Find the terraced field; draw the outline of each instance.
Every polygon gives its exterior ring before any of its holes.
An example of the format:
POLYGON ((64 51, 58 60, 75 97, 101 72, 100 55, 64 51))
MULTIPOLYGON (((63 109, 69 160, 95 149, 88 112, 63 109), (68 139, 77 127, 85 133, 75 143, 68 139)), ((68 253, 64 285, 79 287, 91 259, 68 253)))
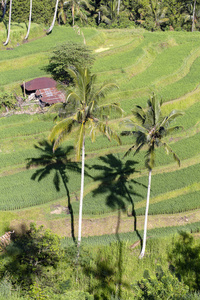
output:
MULTIPOLYGON (((200 121, 200 41, 198 32, 191 33, 179 32, 159 32, 153 33, 137 30, 99 30, 83 28, 87 43, 94 51, 96 58, 93 68, 93 72, 97 73, 99 84, 107 79, 117 82, 120 88, 109 96, 109 100, 120 102, 125 114, 120 120, 116 117, 110 121, 113 127, 119 132, 123 127, 123 120, 131 115, 131 110, 136 103, 144 107, 149 96, 153 91, 164 100, 163 110, 165 114, 174 109, 180 109, 185 112, 184 116, 177 120, 177 124, 183 125, 184 129, 179 131, 168 139, 169 144, 181 159, 181 168, 178 167, 170 156, 166 156, 163 149, 159 149, 156 153, 156 166, 153 172, 150 208, 149 228, 173 226, 172 231, 177 230, 183 225, 194 226, 196 231, 200 226, 198 220, 200 205, 200 121)), ((77 224, 80 182, 80 166, 78 163, 75 170, 71 165, 62 166, 62 173, 55 162, 52 168, 38 167, 26 168, 31 158, 39 157, 46 152, 33 146, 43 139, 48 139, 49 132, 53 126, 53 116, 46 114, 23 114, 0 118, 0 232, 4 232, 6 226, 14 226, 34 220, 44 224, 63 236, 71 236, 70 215, 66 214, 65 208, 70 197, 75 218, 75 234, 77 230, 77 224), (60 180, 55 182, 56 171, 60 180), (67 186, 63 185, 63 179, 67 186)), ((137 229, 142 230, 145 207, 146 187, 148 183, 147 172, 144 167, 144 151, 136 156, 131 155, 124 160, 123 155, 134 141, 128 137, 123 137, 121 147, 99 136, 93 145, 88 138, 86 144, 87 166, 87 175, 85 179, 83 234, 87 236, 115 233, 119 224, 119 209, 122 210, 119 232, 134 232, 135 218, 130 216, 134 209, 137 219, 137 229), (127 180, 121 180, 123 174, 129 175, 127 180)), ((0 85, 6 90, 18 89, 22 81, 45 75, 45 66, 48 62, 49 53, 54 46, 67 40, 82 41, 82 37, 77 35, 71 28, 55 28, 54 32, 50 35, 18 47, 11 51, 1 51, 0 62, 0 85)), ((68 140, 61 149, 64 153, 69 152, 69 147, 73 144, 73 140, 68 140)), ((72 158, 74 154, 68 154, 72 158)), ((156 232, 152 231, 151 236, 156 232)))

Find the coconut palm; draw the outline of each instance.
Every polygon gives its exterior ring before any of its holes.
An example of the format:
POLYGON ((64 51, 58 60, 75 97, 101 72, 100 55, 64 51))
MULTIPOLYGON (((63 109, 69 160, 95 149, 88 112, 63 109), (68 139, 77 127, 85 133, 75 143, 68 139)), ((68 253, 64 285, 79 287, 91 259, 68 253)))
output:
POLYGON ((57 14, 59 0, 56 0, 56 4, 54 14, 53 20, 51 25, 47 31, 47 34, 51 32, 54 26, 57 14))
POLYGON ((6 11, 7 0, 2 0, 1 3, 1 7, 3 11, 2 20, 4 18, 6 11))
POLYGON ((121 0, 118 0, 117 13, 119 16, 120 4, 121 0))
POLYGON ((140 123, 137 123, 133 120, 126 121, 130 127, 136 129, 135 131, 125 131, 121 133, 124 135, 134 135, 136 138, 135 144, 126 152, 125 156, 129 154, 133 150, 135 150, 134 155, 137 154, 145 145, 147 148, 145 165, 149 172, 148 188, 147 195, 146 209, 145 213, 144 232, 142 249, 140 254, 140 258, 144 257, 146 244, 147 224, 150 194, 151 182, 151 176, 154 165, 155 150, 157 146, 158 147, 163 146, 167 153, 167 154, 171 153, 176 161, 180 166, 180 161, 178 157, 166 142, 162 141, 165 136, 180 128, 181 126, 169 127, 172 121, 183 114, 182 112, 177 110, 173 110, 168 116, 162 116, 161 109, 162 101, 158 101, 154 94, 150 98, 147 102, 148 106, 146 111, 142 107, 138 106, 132 111, 136 119, 140 123))
POLYGON ((31 24, 32 9, 32 0, 30 0, 30 8, 29 17, 29 21, 27 33, 25 37, 25 40, 27 40, 30 32, 31 24))
POLYGON ((84 8, 93 9, 92 5, 90 5, 88 0, 67 0, 69 1, 65 1, 66 6, 72 7, 71 8, 72 18, 72 26, 74 26, 75 22, 75 14, 80 17, 81 22, 82 21, 86 21, 87 20, 87 16, 86 16, 84 8))
POLYGON ((65 25, 66 23, 66 14, 64 8, 65 4, 65 0, 60 0, 59 5, 59 10, 58 14, 59 22, 60 25, 60 21, 62 18, 62 21, 65 25))
POLYGON ((80 198, 79 217, 78 242, 78 247, 81 242, 82 210, 83 203, 84 181, 85 151, 85 138, 88 133, 90 134, 92 141, 95 141, 95 135, 97 130, 107 137, 109 140, 112 138, 116 139, 118 143, 120 143, 120 139, 116 133, 112 131, 108 125, 103 122, 102 117, 109 114, 110 109, 114 109, 119 112, 122 112, 117 103, 102 105, 98 104, 101 98, 102 100, 111 89, 116 88, 116 85, 112 83, 105 83, 100 88, 96 88, 95 82, 96 80, 96 76, 91 74, 90 69, 79 69, 71 68, 69 72, 74 81, 74 88, 68 90, 66 103, 62 104, 63 103, 56 104, 52 107, 51 111, 53 110, 60 111, 60 116, 62 120, 55 125, 51 133, 50 139, 53 143, 54 140, 54 151, 62 141, 70 136, 71 133, 77 137, 76 142, 76 159, 79 160, 82 152, 81 182, 80 198))
POLYGON ((10 0, 10 5, 9 14, 9 18, 8 31, 6 43, 5 41, 3 44, 5 47, 8 43, 10 38, 10 30, 11 22, 12 8, 12 0, 10 0))

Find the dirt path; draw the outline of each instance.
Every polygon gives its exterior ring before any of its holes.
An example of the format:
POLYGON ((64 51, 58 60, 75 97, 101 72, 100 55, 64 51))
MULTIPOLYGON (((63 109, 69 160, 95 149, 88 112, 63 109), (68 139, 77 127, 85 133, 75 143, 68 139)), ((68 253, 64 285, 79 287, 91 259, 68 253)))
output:
MULTIPOLYGON (((82 236, 86 237, 91 236, 98 236, 106 234, 115 234, 117 229, 118 223, 119 220, 119 233, 128 232, 134 231, 134 216, 127 217, 126 213, 121 215, 120 220, 118 218, 118 214, 117 211, 115 215, 98 218, 84 218, 82 226, 82 236)), ((148 221, 148 229, 159 228, 159 227, 178 226, 185 225, 191 223, 198 222, 200 219, 200 210, 195 210, 178 214, 168 215, 161 215, 149 216, 148 221)), ((53 232, 61 236, 71 236, 71 223, 69 214, 66 218, 62 218, 51 220, 45 220, 40 214, 40 218, 38 218, 37 225, 44 225, 46 228, 50 228, 53 232)), ((11 223, 11 228, 20 228, 21 224, 28 224, 34 220, 29 220, 24 218, 19 220, 13 220, 11 223)), ((138 216, 137 219, 137 230, 143 230, 144 216, 138 216)), ((74 221, 75 229, 74 227, 75 235, 77 237, 78 227, 78 217, 74 221)))

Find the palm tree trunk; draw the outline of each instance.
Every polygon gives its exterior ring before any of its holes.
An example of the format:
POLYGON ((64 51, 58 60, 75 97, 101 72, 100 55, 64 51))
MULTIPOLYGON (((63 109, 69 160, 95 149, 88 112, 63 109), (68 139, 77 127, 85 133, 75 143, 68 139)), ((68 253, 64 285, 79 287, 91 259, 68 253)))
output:
POLYGON ((5 41, 3 44, 5 46, 8 44, 10 36, 10 31, 11 21, 12 7, 12 0, 10 0, 10 4, 9 17, 8 32, 6 43, 5 41))
POLYGON ((74 16, 75 12, 74 4, 73 2, 72 9, 72 15, 73 25, 72 23, 73 27, 75 22, 74 20, 74 16))
POLYGON ((4 18, 6 11, 7 0, 5 0, 3 8, 3 14, 2 18, 4 18))
POLYGON ((82 160, 81 177, 81 185, 80 198, 79 215, 79 220, 78 237, 78 247, 80 246, 81 240, 82 221, 82 216, 83 200, 84 184, 84 175, 85 159, 85 133, 83 137, 82 152, 82 160))
POLYGON ((194 30, 194 26, 195 16, 196 4, 196 0, 194 0, 193 14, 192 27, 192 33, 194 30))
POLYGON ((118 0, 117 15, 118 14, 119 16, 120 4, 120 0, 118 0))
POLYGON ((56 18, 58 8, 58 4, 59 0, 57 0, 56 3, 55 9, 54 16, 52 23, 50 27, 47 31, 47 34, 51 32, 54 26, 56 18))
POLYGON ((149 172, 149 179, 148 184, 147 199, 146 206, 145 217, 144 228, 144 232, 142 248, 139 258, 143 258, 143 257, 145 253, 146 243, 147 227, 148 214, 149 206, 150 193, 151 185, 151 177, 152 169, 150 169, 149 172))
POLYGON ((32 9, 32 0, 30 0, 30 6, 29 21, 27 33, 25 37, 25 40, 27 40, 30 32, 31 24, 32 9))

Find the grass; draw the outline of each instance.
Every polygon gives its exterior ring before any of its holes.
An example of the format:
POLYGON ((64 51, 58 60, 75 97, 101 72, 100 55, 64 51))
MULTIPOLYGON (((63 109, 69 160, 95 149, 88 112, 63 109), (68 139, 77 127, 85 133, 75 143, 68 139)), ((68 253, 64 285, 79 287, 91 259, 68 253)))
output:
MULTIPOLYGON (((120 87, 119 91, 113 92, 108 100, 120 103, 125 112, 122 118, 113 120, 111 124, 118 132, 126 127, 121 122, 123 118, 131 115, 131 109, 137 104, 145 106, 149 95, 152 91, 156 91, 158 96, 163 98, 164 102, 163 108, 164 113, 168 113, 173 109, 182 109, 186 114, 174 124, 183 125, 184 130, 176 132, 168 141, 181 160, 182 168, 178 169, 170 156, 165 155, 164 150, 160 149, 156 153, 156 166, 152 180, 152 203, 150 212, 154 214, 163 213, 171 213, 198 208, 199 190, 199 134, 199 78, 198 74, 200 61, 199 43, 199 33, 167 32, 152 33, 139 30, 97 30, 93 28, 82 28, 87 43, 94 51, 96 58, 93 70, 97 75, 99 85, 105 80, 116 81, 120 87)), ((66 218, 65 214, 49 216, 50 206, 56 203, 66 204, 66 192, 60 178, 60 191, 56 191, 53 179, 55 172, 51 172, 39 182, 31 179, 37 168, 26 170, 27 158, 38 157, 39 153, 34 147, 41 139, 47 138, 53 125, 52 118, 48 116, 23 114, 0 118, 0 210, 6 210, 4 221, 0 222, 0 232, 4 231, 14 218, 20 223, 20 217, 16 217, 15 210, 19 213, 24 208, 32 207, 27 214, 29 219, 37 219, 37 214, 40 210, 40 222, 57 222, 66 218)), ((137 214, 143 214, 145 205, 147 178, 147 172, 144 166, 144 151, 134 157, 132 155, 122 160, 123 155, 135 141, 129 137, 122 137, 123 146, 117 146, 115 141, 110 142, 99 136, 95 143, 91 143, 90 138, 86 138, 86 155, 87 171, 91 177, 87 176, 85 182, 84 217, 91 216, 95 219, 102 214, 112 214, 120 207, 126 209, 131 209, 130 196, 134 202, 137 214), (117 177, 111 184, 104 180, 109 173, 111 178, 117 169, 120 173, 126 164, 130 166, 134 159, 133 167, 137 172, 130 176, 126 186, 129 196, 123 189, 117 177)), ((44 68, 48 61, 49 54, 56 45, 63 43, 71 40, 83 43, 82 36, 77 35, 70 27, 55 27, 52 34, 29 42, 18 47, 11 51, 1 51, 0 64, 0 81, 1 89, 10 90, 16 89, 23 82, 39 76, 48 75, 44 68)), ((80 181, 80 173, 76 174, 66 168, 65 172, 68 177, 68 185, 75 216, 78 214, 78 203, 75 197, 79 197, 80 181)), ((70 139, 64 146, 71 145, 74 139, 70 139)))

